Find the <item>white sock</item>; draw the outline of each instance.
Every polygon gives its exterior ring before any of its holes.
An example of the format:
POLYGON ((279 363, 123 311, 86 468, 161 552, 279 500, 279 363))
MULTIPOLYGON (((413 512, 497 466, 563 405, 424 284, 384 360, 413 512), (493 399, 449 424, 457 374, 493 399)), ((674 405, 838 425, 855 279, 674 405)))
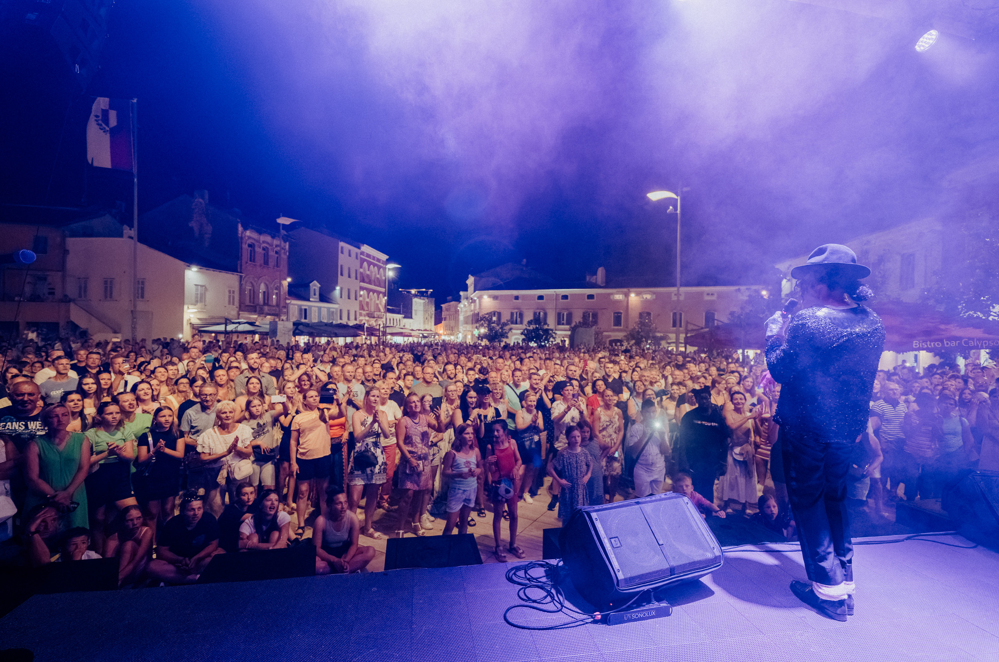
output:
POLYGON ((826 585, 812 581, 812 587, 814 592, 820 599, 832 601, 837 601, 844 600, 847 596, 853 592, 853 582, 846 582, 836 585, 826 585))

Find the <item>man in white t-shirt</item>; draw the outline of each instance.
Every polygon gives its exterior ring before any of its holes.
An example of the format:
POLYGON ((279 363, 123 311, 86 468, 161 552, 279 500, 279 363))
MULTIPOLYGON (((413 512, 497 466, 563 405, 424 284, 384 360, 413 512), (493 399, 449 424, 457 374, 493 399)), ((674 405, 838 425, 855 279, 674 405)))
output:
MULTIPOLYGON (((64 357, 64 353, 60 350, 52 350, 48 355, 48 359, 50 363, 50 367, 45 367, 34 375, 32 379, 36 384, 40 385, 57 375, 57 371, 55 368, 55 362, 59 357, 64 357)), ((67 374, 74 379, 78 378, 78 373, 71 369, 67 374)))
POLYGON ((388 479, 381 489, 380 506, 384 508, 387 504, 392 488, 392 476, 397 464, 398 454, 396 432, 396 423, 404 416, 401 408, 390 398, 391 390, 385 380, 376 382, 375 387, 381 392, 382 403, 379 407, 386 415, 388 422, 389 430, 383 430, 381 441, 387 464, 388 479))

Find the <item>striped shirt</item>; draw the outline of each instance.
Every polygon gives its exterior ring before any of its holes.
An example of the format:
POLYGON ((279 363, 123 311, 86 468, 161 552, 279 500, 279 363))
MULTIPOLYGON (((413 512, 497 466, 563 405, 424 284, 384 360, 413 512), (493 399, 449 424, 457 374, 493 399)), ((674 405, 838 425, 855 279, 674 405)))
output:
POLYGON ((880 438, 883 443, 893 444, 904 439, 904 433, 902 427, 905 416, 907 412, 907 405, 900 401, 897 405, 893 406, 888 403, 883 399, 873 404, 871 411, 881 420, 880 438))

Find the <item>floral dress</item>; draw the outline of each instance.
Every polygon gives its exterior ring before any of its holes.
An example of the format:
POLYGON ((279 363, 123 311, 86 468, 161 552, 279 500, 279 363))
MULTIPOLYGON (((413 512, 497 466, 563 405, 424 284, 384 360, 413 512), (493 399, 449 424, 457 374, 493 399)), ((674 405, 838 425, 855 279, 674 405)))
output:
POLYGON ((384 484, 387 480, 387 464, 381 443, 382 432, 379 424, 376 419, 372 424, 372 416, 366 416, 362 422, 362 428, 371 425, 366 436, 358 440, 348 468, 347 485, 384 484), (373 466, 362 469, 355 469, 355 463, 362 452, 366 456, 370 452, 376 460, 373 466))
POLYGON ((571 483, 569 487, 560 489, 558 517, 563 524, 567 522, 572 513, 578 508, 589 505, 587 485, 583 479, 590 470, 593 461, 590 453, 585 449, 580 448, 577 452, 572 452, 567 449, 559 452, 552 463, 557 475, 571 483))
MULTIPOLYGON (((604 447, 613 446, 617 443, 618 434, 623 422, 616 416, 617 408, 613 409, 609 415, 602 407, 597 410, 597 415, 599 428, 596 433, 598 438, 604 447)), ((610 477, 620 476, 622 472, 621 460, 616 453, 605 457, 603 467, 603 475, 610 477)))
POLYGON ((422 414, 415 421, 407 416, 406 433, 403 443, 410 457, 417 461, 417 466, 413 466, 400 457, 398 485, 399 489, 410 490, 429 490, 432 485, 432 472, 430 460, 430 432, 426 416, 422 414))

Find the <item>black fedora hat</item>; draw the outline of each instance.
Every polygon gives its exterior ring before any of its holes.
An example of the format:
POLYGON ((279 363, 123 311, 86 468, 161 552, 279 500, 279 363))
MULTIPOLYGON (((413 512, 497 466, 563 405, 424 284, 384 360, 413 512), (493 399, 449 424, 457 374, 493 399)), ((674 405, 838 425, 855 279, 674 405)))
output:
POLYGON ((842 275, 852 279, 862 279, 867 277, 872 273, 868 267, 858 264, 856 254, 848 246, 837 244, 825 244, 812 251, 807 260, 806 264, 791 269, 791 277, 798 280, 811 273, 835 269, 842 275))

